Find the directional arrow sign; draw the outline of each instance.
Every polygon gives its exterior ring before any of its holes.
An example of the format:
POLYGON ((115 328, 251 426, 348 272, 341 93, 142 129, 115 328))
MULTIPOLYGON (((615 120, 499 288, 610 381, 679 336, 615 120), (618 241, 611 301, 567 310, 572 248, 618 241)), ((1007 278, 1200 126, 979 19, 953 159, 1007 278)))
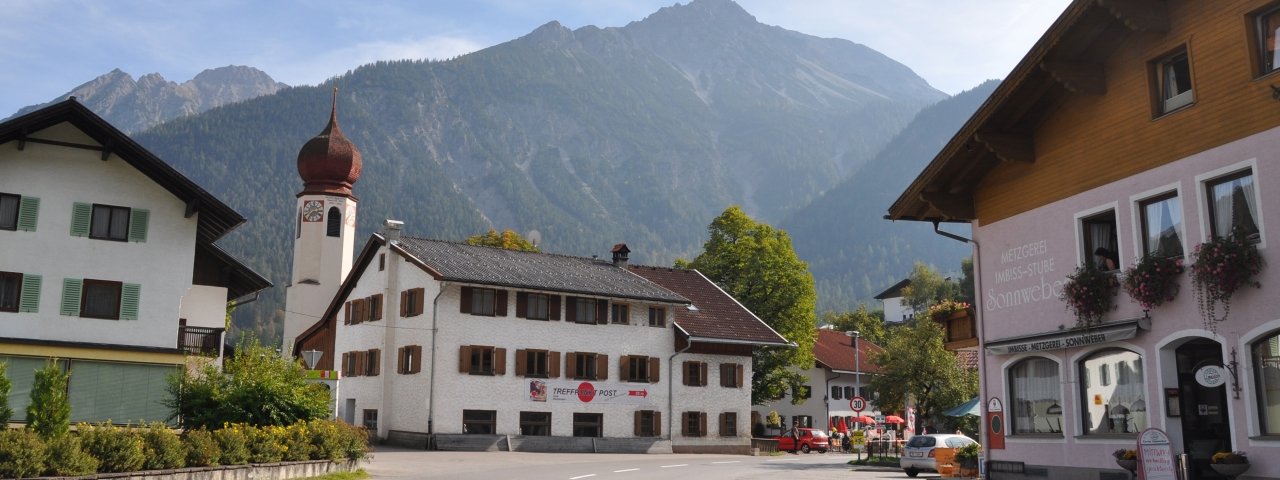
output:
POLYGON ((628 392, 630 397, 631 396, 647 397, 647 389, 645 390, 629 390, 628 392))
POLYGON ((850 409, 856 413, 860 413, 865 410, 867 404, 864 398, 859 396, 855 396, 850 399, 849 403, 850 409))

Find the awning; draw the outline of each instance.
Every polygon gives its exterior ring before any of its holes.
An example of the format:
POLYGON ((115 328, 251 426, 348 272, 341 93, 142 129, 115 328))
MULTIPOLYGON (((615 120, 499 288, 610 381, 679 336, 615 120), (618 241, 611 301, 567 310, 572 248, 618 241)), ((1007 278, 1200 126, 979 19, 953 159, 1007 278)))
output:
POLYGON ((989 341, 984 344, 988 355, 1000 355, 1072 348, 1128 339, 1135 337, 1139 329, 1150 330, 1150 319, 1146 317, 1113 322, 1091 327, 1077 328, 989 341))
POLYGON ((943 413, 945 416, 956 417, 960 417, 968 415, 976 416, 980 415, 980 411, 979 407, 980 397, 975 397, 970 400, 958 406, 948 410, 943 413))

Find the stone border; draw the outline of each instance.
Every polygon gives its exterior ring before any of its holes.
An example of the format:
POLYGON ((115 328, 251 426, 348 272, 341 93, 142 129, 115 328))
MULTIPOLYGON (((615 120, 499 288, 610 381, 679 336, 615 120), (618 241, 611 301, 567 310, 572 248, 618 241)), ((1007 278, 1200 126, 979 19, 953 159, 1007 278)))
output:
POLYGON ((280 480, 320 476, 332 473, 355 471, 359 466, 359 461, 350 461, 334 462, 326 460, 287 462, 207 467, 199 467, 165 470, 158 470, 112 473, 101 473, 93 475, 74 477, 36 477, 41 479, 85 480, 108 479, 179 480, 236 480, 269 479, 280 480))

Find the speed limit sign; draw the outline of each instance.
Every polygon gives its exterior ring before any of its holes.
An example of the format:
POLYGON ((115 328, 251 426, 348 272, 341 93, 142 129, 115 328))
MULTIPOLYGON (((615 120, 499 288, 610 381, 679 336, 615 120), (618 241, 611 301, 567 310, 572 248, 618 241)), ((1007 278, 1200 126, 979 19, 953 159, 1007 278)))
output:
POLYGON ((863 397, 855 396, 850 399, 849 403, 850 409, 856 413, 860 413, 866 409, 866 401, 863 397))

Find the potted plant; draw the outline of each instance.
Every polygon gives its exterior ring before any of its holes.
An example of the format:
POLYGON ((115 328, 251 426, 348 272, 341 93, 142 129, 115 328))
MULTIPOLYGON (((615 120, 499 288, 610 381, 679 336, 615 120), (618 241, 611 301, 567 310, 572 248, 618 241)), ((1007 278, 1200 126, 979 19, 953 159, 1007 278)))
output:
POLYGON ((1242 451, 1224 451, 1215 453, 1211 459, 1211 467, 1218 473, 1230 478, 1234 478, 1242 474, 1249 469, 1250 465, 1246 453, 1242 451))
POLYGON ((1136 471, 1137 466, 1136 451, 1132 449, 1126 449, 1122 448, 1114 451, 1113 456, 1118 466, 1131 472, 1136 471))
POLYGON ((1089 327, 1099 324, 1103 315, 1107 312, 1115 308, 1112 301, 1117 292, 1118 282, 1115 276, 1099 269, 1087 261, 1067 277, 1067 281, 1064 285, 1062 297, 1066 304, 1067 309, 1073 312, 1077 318, 1077 327, 1089 327))
POLYGON ((1160 305, 1164 302, 1173 300, 1177 294, 1179 289, 1177 278, 1184 270, 1180 259, 1151 255, 1145 255, 1137 263, 1124 271, 1121 285, 1127 294, 1141 305, 1144 311, 1160 305))
POLYGON ((970 303, 959 301, 954 301, 949 299, 945 299, 940 302, 929 307, 927 314, 936 321, 944 321, 950 318, 954 315, 962 312, 967 314, 971 308, 970 303))
POLYGON ((955 454, 955 461, 959 464, 961 477, 976 477, 978 472, 978 461, 981 451, 981 445, 977 443, 973 443, 959 448, 955 454))
POLYGON ((1206 328, 1211 331, 1216 331, 1216 323, 1225 320, 1229 314, 1231 297, 1237 290, 1246 285, 1260 288, 1260 283, 1253 279, 1263 268, 1263 260, 1255 245, 1244 235, 1234 233, 1226 236, 1215 237, 1197 246, 1191 271, 1194 293, 1206 328), (1216 316, 1221 303, 1222 317, 1216 316))

